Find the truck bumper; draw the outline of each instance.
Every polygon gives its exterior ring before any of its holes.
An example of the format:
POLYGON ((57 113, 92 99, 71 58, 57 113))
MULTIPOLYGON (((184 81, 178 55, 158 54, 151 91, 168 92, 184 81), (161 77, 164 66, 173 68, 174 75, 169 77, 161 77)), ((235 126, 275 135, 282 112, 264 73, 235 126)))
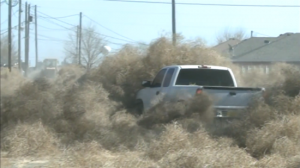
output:
POLYGON ((249 107, 241 106, 215 106, 214 109, 215 114, 215 118, 232 119, 236 119, 241 117, 245 112, 245 110, 249 107))

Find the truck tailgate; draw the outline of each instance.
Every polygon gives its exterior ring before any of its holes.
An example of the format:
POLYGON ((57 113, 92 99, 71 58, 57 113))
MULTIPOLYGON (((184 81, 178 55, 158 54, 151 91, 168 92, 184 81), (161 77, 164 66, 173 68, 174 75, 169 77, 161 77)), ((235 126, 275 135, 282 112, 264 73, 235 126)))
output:
POLYGON ((194 97, 195 94, 197 89, 202 89, 203 92, 208 94, 209 95, 213 98, 213 105, 217 108, 238 108, 247 107, 253 98, 257 97, 257 98, 262 95, 263 88, 257 88, 235 87, 223 87, 191 86, 176 86, 169 90, 169 94, 165 97, 166 99, 171 100, 175 98, 181 100, 185 100, 194 97))
POLYGON ((204 92, 209 94, 213 98, 214 102, 214 106, 221 108, 225 106, 227 106, 224 108, 237 107, 247 107, 254 97, 255 98, 259 98, 262 94, 263 89, 261 88, 255 88, 235 87, 203 87, 204 92))

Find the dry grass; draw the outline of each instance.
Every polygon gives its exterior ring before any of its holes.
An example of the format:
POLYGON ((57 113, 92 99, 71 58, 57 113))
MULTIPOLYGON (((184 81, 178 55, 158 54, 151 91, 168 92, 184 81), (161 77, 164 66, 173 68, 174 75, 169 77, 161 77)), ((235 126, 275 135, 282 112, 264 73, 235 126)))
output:
POLYGON ((10 158, 7 158, 1 157, 1 160, 0 167, 4 168, 2 167, 11 167, 12 165, 11 160, 8 159, 10 158))
POLYGON ((55 133, 50 130, 39 121, 31 124, 24 124, 20 123, 13 128, 8 128, 8 130, 3 133, 2 133, 4 137, 1 142, 2 148, 3 149, 9 151, 8 156, 26 156, 31 155, 35 156, 48 155, 54 155, 54 154, 59 152, 58 145, 58 141, 56 137, 55 133))
POLYGON ((279 119, 273 120, 267 123, 260 129, 257 128, 250 131, 247 136, 246 145, 252 155, 256 157, 262 157, 267 154, 278 154, 285 158, 290 158, 288 157, 296 156, 300 151, 300 143, 299 139, 300 133, 300 126, 299 121, 300 117, 292 115, 290 116, 285 116, 279 119))
POLYGON ((260 71, 253 71, 241 77, 243 82, 241 83, 245 86, 256 87, 262 87, 262 86, 268 89, 268 92, 269 96, 276 95, 281 92, 284 91, 286 95, 293 96, 293 97, 299 94, 300 83, 300 79, 296 77, 300 75, 300 73, 299 68, 296 67, 288 64, 282 63, 278 63, 273 65, 272 66, 272 70, 269 74, 265 74, 260 71))
POLYGON ((72 163, 69 163, 70 167, 108 167, 144 167, 150 167, 155 165, 154 162, 142 156, 142 153, 138 152, 134 152, 123 150, 122 152, 114 153, 110 151, 105 149, 100 145, 97 142, 93 141, 94 142, 86 143, 81 143, 77 144, 70 150, 68 155, 71 159, 72 163), (81 156, 84 155, 84 157, 81 156))
POLYGON ((169 123, 174 120, 180 120, 185 119, 192 118, 198 122, 202 122, 208 124, 212 123, 214 115, 214 113, 212 109, 212 100, 210 96, 205 94, 201 94, 196 96, 190 100, 186 101, 178 102, 159 102, 154 106, 145 114, 140 117, 137 123, 141 126, 146 128, 150 128, 155 125, 165 123, 163 124, 169 123))
POLYGON ((52 85, 48 82, 44 80, 39 80, 34 82, 28 82, 20 87, 16 91, 14 95, 5 97, 1 101, 1 128, 6 125, 12 122, 14 123, 19 121, 24 122, 33 122, 41 119, 45 122, 49 123, 55 116, 59 115, 61 111, 59 106, 56 102, 56 98, 52 91, 52 85))
POLYGON ((9 72, 8 68, 5 68, 1 67, 0 73, 1 91, 1 98, 4 97, 9 96, 14 94, 14 91, 24 83, 27 81, 17 69, 13 68, 12 67, 12 72, 9 72), (3 91, 4 90, 6 91, 3 91))
POLYGON ((97 69, 88 73, 76 66, 64 67, 54 81, 36 77, 36 81, 27 81, 18 74, 1 74, 1 92, 1 149, 9 152, 9 157, 31 156, 35 157, 39 155, 49 156, 55 154, 62 156, 65 167, 192 167, 299 167, 300 106, 300 97, 294 97, 300 89, 300 81, 294 76, 300 76, 300 72, 289 65, 278 65, 274 71, 268 76, 261 76, 257 74, 254 82, 252 74, 246 78, 241 76, 234 65, 227 60, 201 45, 197 45, 183 41, 174 47, 169 39, 163 37, 154 41, 146 52, 141 52, 139 48, 131 46, 126 46, 117 54, 107 57, 97 69), (152 79, 160 68, 171 64, 208 64, 228 66, 233 69, 240 83, 256 86, 265 86, 269 92, 267 101, 263 103, 257 103, 247 110, 242 121, 237 121, 227 127, 213 131, 209 127, 212 120, 211 100, 208 96, 197 97, 190 101, 173 104, 160 102, 145 115, 138 118, 130 113, 135 93, 140 89, 140 81, 146 79, 152 79))
MULTIPOLYGON (((228 66, 237 69, 228 59, 222 57, 215 52, 200 45, 189 45, 192 43, 180 43, 175 47, 172 45, 172 41, 164 37, 161 37, 153 42, 146 53, 141 52, 138 48, 130 46, 124 47, 120 52, 115 55, 105 58, 103 62, 98 69, 90 74, 89 79, 103 83, 103 87, 111 94, 110 97, 114 100, 121 101, 125 107, 132 107, 134 100, 135 93, 141 88, 141 80, 151 80, 162 67, 167 65, 182 64, 207 64, 228 66)), ((236 72, 236 76, 239 77, 239 72, 236 72)))
POLYGON ((208 134, 203 128, 194 133, 189 133, 178 124, 171 124, 166 126, 166 130, 158 141, 154 141, 145 153, 152 159, 158 162, 161 167, 228 167, 239 167, 243 164, 243 167, 252 167, 251 165, 255 164, 255 160, 242 149, 241 149, 236 146, 231 146, 232 140, 226 138, 212 139, 208 134))

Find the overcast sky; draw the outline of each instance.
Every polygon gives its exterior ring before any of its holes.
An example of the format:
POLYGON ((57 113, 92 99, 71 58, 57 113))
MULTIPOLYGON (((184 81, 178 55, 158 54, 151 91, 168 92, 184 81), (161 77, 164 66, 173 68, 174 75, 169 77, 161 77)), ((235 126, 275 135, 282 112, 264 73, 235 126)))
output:
MULTIPOLYGON (((112 51, 116 51, 120 46, 112 43, 124 44, 128 42, 143 42, 148 43, 164 33, 171 33, 172 29, 171 16, 171 4, 165 4, 136 3, 122 2, 115 2, 100 0, 26 0, 32 7, 31 13, 34 14, 34 10, 33 6, 37 4, 38 17, 39 51, 40 61, 48 57, 54 57, 63 60, 65 55, 64 51, 65 41, 69 40, 68 35, 73 31, 69 29, 76 27, 79 23, 79 13, 83 12, 83 26, 93 25, 97 28, 98 32, 106 36, 108 44, 112 47, 112 51), (47 17, 46 15, 56 18, 56 19, 47 17)), ((300 8, 278 8, 256 7, 237 7, 215 6, 179 5, 176 6, 177 28, 177 33, 181 33, 187 38, 191 39, 199 37, 203 38, 210 44, 214 44, 216 34, 223 29, 229 27, 233 28, 240 27, 245 29, 249 34, 253 30, 255 36, 275 36, 287 32, 300 32, 300 8)), ((267 5, 300 5, 300 0, 227 0, 176 0, 176 2, 193 3, 228 4, 267 5)), ((7 31, 8 8, 6 3, 2 3, 1 8, 1 34, 7 31)), ((34 54, 34 23, 31 24, 30 55, 30 65, 34 66, 35 55, 34 54)), ((18 7, 13 8, 12 26, 18 25, 18 7)), ((146 0, 144 1, 171 2, 171 0, 146 0)), ((17 43, 17 28, 12 31, 16 38, 14 39, 17 43)), ((23 8, 26 1, 22 0, 23 8)), ((22 60, 24 60, 24 55, 22 50, 22 60)), ((24 21, 24 13, 21 20, 24 21)), ((22 37, 25 37, 23 32, 22 37)), ((22 49, 25 49, 23 44, 22 49)))

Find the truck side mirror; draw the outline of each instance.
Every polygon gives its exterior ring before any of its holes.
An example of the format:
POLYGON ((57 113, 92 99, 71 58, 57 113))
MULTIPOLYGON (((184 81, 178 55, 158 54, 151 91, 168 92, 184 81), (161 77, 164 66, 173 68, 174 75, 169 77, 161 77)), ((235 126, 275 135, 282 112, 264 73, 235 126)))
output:
POLYGON ((151 81, 142 81, 142 86, 145 87, 150 87, 151 85, 151 81))

